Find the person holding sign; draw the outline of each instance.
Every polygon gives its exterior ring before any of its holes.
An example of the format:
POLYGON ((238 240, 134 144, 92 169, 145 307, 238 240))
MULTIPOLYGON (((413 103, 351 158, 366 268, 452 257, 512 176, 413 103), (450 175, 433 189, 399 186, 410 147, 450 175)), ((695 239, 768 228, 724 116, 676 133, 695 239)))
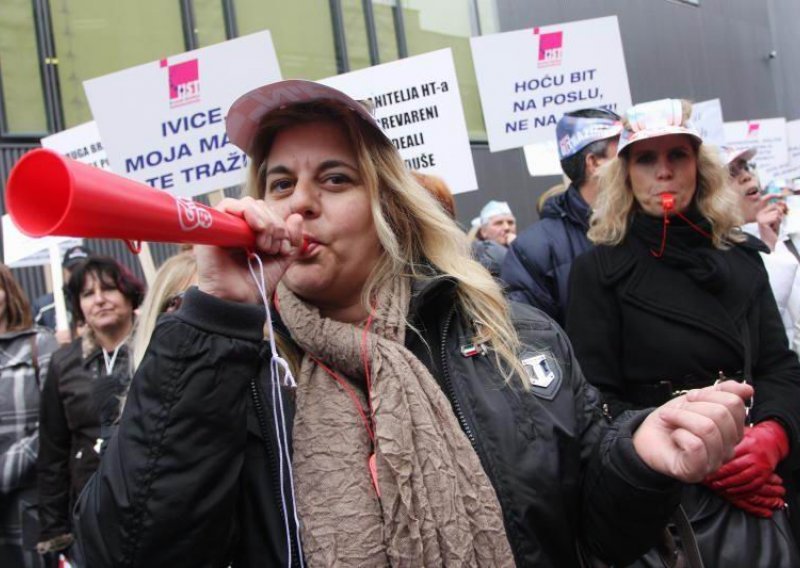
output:
POLYGON ((683 100, 665 99, 629 108, 616 157, 601 173, 601 187, 588 236, 598 246, 576 260, 572 268, 567 330, 588 380, 598 387, 611 414, 663 404, 691 389, 702 388, 729 377, 751 384, 755 391, 744 439, 737 445, 734 457, 718 471, 684 490, 682 504, 691 522, 706 566, 798 566, 800 561, 782 506, 796 495, 790 485, 800 460, 800 363, 787 344, 783 326, 758 252, 764 245, 740 232, 740 199, 728 181, 715 149, 706 145, 688 121, 691 105, 683 100))
POLYGON ((131 387, 119 429, 76 508, 79 541, 90 566, 575 566, 578 548, 616 563, 633 559, 652 542, 677 502, 681 481, 696 481, 718 468, 741 437, 748 386, 730 382, 691 393, 651 413, 641 412, 609 424, 598 405, 598 392, 584 381, 565 335, 547 317, 525 306, 508 306, 497 283, 469 254, 468 240, 427 191, 414 181, 398 152, 363 105, 336 90, 317 83, 293 80, 269 84, 239 98, 227 114, 227 136, 251 157, 246 199, 221 201, 218 208, 245 219, 256 235, 258 254, 197 245, 198 286, 188 290, 178 311, 162 316, 131 387), (698 420, 714 425, 702 434, 695 426, 698 420))
POLYGON ((745 223, 743 229, 764 242, 773 251, 780 240, 781 226, 787 212, 787 208, 780 187, 777 192, 762 190, 753 159, 757 153, 757 148, 738 149, 724 146, 720 148, 723 162, 728 169, 730 176, 730 182, 742 198, 742 213, 745 223))
POLYGON ((523 232, 510 247, 501 271, 501 278, 506 283, 510 299, 537 307, 563 325, 568 299, 568 279, 572 261, 592 246, 587 237, 592 206, 599 191, 598 174, 600 167, 615 155, 617 142, 621 128, 620 117, 611 111, 597 108, 567 112, 558 122, 556 132, 562 169, 572 182, 566 192, 558 194, 546 201, 540 215, 541 219, 523 232))
POLYGON ((782 199, 776 199, 771 195, 762 195, 759 182, 751 161, 758 151, 754 148, 739 150, 729 147, 721 147, 721 154, 724 164, 728 167, 730 184, 734 187, 740 197, 741 209, 744 222, 743 230, 760 239, 769 247, 770 253, 762 252, 761 256, 768 274, 770 285, 773 291, 790 346, 795 335, 795 322, 800 321, 800 274, 797 250, 791 239, 781 231, 781 226, 787 210, 787 203, 782 199))

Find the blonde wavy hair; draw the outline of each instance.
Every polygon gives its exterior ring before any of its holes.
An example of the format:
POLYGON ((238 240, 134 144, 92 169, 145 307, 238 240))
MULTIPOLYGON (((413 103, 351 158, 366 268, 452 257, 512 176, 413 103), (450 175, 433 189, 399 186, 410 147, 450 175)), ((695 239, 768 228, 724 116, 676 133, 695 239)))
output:
POLYGON ((415 180, 392 143, 344 105, 330 101, 295 104, 268 114, 262 122, 251 158, 245 192, 256 199, 262 199, 265 191, 265 162, 277 133, 292 126, 317 122, 332 122, 342 127, 351 142, 356 158, 361 181, 369 193, 372 213, 378 237, 384 253, 373 269, 362 292, 362 301, 367 311, 376 292, 394 278, 407 277, 414 279, 451 278, 457 283, 457 295, 462 317, 475 328, 474 342, 486 344, 494 355, 507 380, 517 374, 523 387, 527 388, 524 371, 518 357, 520 345, 518 336, 511 322, 509 307, 498 284, 482 266, 471 258, 469 243, 465 235, 443 209, 435 198, 415 180), (436 277, 430 274, 431 266, 437 273, 436 277))
MULTIPOLYGON (((695 145, 697 160, 697 188, 693 199, 700 213, 710 222, 713 246, 722 250, 733 243, 741 242, 745 239, 739 228, 743 222, 740 209, 740 199, 735 190, 728 182, 728 173, 721 162, 716 149, 708 145, 695 145)), ((628 149, 602 167, 600 173, 600 190, 595 203, 588 233, 589 239, 596 244, 616 245, 622 242, 627 234, 632 216, 639 208, 632 192, 628 170, 628 149)), ((683 99, 683 123, 687 121, 691 114, 692 104, 683 99)), ((623 125, 630 128, 626 118, 623 125)))
POLYGON ((195 282, 197 271, 197 265, 193 251, 186 251, 175 255, 167 259, 158 270, 151 286, 145 296, 133 334, 133 354, 132 361, 134 371, 140 365, 148 346, 159 316, 167 310, 167 302, 175 295, 185 291, 195 282))

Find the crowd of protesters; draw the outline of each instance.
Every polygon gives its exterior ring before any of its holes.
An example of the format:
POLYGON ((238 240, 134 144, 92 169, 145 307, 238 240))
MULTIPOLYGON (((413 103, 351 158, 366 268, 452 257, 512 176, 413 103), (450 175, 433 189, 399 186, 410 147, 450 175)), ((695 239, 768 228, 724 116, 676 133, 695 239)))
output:
POLYGON ((456 223, 455 200, 442 179, 410 171, 364 106, 335 89, 311 82, 283 81, 255 89, 238 100, 228 112, 227 137, 251 158, 245 198, 222 200, 219 209, 243 218, 257 236, 255 253, 198 245, 165 261, 148 291, 124 266, 80 247, 68 250, 64 262, 72 339, 53 335, 52 296, 31 306, 5 266, 0 265, 0 489, 0 566, 47 566, 66 558, 74 567, 137 566, 800 566, 797 519, 800 428, 800 363, 791 343, 798 343, 800 255, 785 227, 786 201, 763 190, 753 169, 755 151, 713 147, 692 127, 690 103, 672 98, 632 106, 623 117, 599 107, 566 113, 555 131, 566 183, 546 192, 537 222, 517 234, 516 218, 506 202, 489 200, 466 235, 456 223))

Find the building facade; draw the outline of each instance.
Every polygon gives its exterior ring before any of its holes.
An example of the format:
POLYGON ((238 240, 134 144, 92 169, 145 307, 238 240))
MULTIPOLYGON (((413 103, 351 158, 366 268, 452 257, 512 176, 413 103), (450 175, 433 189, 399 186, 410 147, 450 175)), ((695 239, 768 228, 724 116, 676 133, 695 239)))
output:
MULTIPOLYGON (((43 136, 92 120, 82 85, 84 80, 178 53, 266 29, 271 31, 284 78, 317 79, 447 47, 453 52, 481 190, 457 196, 458 216, 465 225, 488 199, 508 200, 523 227, 535 220, 535 198, 559 178, 533 178, 528 175, 522 149, 489 153, 469 46, 470 36, 611 15, 618 15, 634 102, 666 97, 681 97, 697 100, 721 98, 725 120, 773 117, 800 118, 800 77, 794 61, 800 54, 800 37, 792 29, 800 19, 800 3, 792 0, 496 0, 139 0, 135 2, 105 2, 98 0, 0 0, 0 187, 4 184, 12 165, 43 136)), ((139 266, 122 243, 94 240, 88 244, 97 252, 116 256, 138 271, 139 266)), ((42 269, 20 269, 15 272, 31 296, 44 292, 46 285, 42 269)), ((153 247, 157 264, 176 250, 169 244, 153 247)), ((6 211, 0 196, 0 211, 6 211)))

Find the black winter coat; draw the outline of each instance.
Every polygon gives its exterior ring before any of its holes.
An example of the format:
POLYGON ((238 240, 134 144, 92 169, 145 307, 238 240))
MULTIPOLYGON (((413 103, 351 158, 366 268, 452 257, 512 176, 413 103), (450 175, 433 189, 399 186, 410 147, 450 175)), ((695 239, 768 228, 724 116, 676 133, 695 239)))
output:
MULTIPOLYGON (((44 385, 40 405, 40 446, 37 462, 39 495, 40 541, 46 541, 71 532, 70 512, 82 488, 97 468, 99 462, 98 441, 101 437, 101 412, 97 389, 110 378, 117 384, 129 383, 130 371, 127 345, 121 348, 116 360, 112 377, 105 377, 103 354, 100 347, 84 337, 76 339, 53 354, 44 385)), ((117 411, 114 417, 118 416, 119 400, 113 392, 104 397, 117 411)))
POLYGON ((577 357, 589 381, 600 389, 614 416, 627 409, 660 404, 674 391, 713 384, 720 372, 729 377, 741 378, 745 366, 743 337, 749 336, 752 375, 755 393, 752 417, 756 422, 769 418, 777 418, 786 426, 791 445, 791 462, 796 464, 800 438, 800 364, 796 355, 788 347, 785 333, 763 263, 754 244, 749 242, 714 252, 729 265, 731 274, 738 274, 720 292, 712 293, 700 286, 685 273, 655 258, 632 237, 615 247, 599 246, 577 260, 573 265, 567 327, 577 357))
POLYGON ((567 191, 546 201, 539 221, 521 233, 511 244, 502 267, 500 277, 505 284, 509 299, 537 307, 557 321, 560 325, 564 325, 568 296, 568 280, 572 262, 576 257, 590 249, 592 245, 586 236, 592 211, 573 184, 567 191))
MULTIPOLYGON (((264 362, 270 352, 262 337, 264 308, 222 301, 191 288, 178 312, 162 318, 132 385, 120 426, 97 471, 80 497, 75 517, 79 540, 89 566, 259 567, 285 565, 289 553, 280 496, 278 462, 268 375, 264 362)), ((623 562, 636 557, 653 542, 677 502, 680 484, 647 468, 634 451, 630 433, 644 417, 640 412, 610 426, 598 406, 598 392, 584 381, 564 334, 548 318, 529 308, 517 305, 515 320, 525 347, 524 357, 544 355, 555 378, 549 386, 526 391, 506 385, 489 356, 464 356, 460 349, 472 335, 456 312, 453 283, 439 280, 415 290, 409 317, 422 336, 408 332, 407 345, 438 379, 497 492, 513 553, 520 566, 575 566, 577 541, 598 556, 623 562)), ((298 554, 292 511, 288 511, 293 566, 298 554)), ((288 424, 292 421, 291 396, 282 395, 289 409, 288 424)))

